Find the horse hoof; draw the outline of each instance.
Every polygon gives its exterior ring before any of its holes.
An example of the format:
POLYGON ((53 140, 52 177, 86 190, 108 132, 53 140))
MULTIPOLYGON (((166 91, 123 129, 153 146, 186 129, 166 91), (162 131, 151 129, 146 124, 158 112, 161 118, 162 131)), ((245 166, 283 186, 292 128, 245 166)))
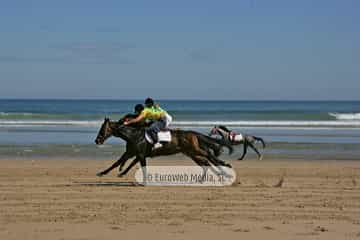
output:
POLYGON ((243 159, 244 158, 239 158, 236 160, 242 161, 243 159))
POLYGON ((263 160, 263 156, 262 155, 259 159, 259 160, 263 160))
POLYGON ((97 173, 96 176, 101 177, 104 175, 106 174, 104 174, 100 172, 101 173, 97 173))
POLYGON ((124 176, 125 175, 120 173, 116 176, 120 178, 124 176))

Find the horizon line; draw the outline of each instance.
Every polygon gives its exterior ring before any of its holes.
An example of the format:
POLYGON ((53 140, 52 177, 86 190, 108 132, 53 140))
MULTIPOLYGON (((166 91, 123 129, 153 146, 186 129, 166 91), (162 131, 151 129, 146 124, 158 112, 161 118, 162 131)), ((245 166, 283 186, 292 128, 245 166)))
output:
MULTIPOLYGON (((267 102, 265 101, 272 102, 328 102, 343 102, 360 101, 360 99, 351 99, 353 100, 347 99, 260 99, 205 99, 187 98, 189 99, 176 98, 172 99, 168 98, 160 98, 155 101, 197 101, 202 102, 200 101, 207 102, 215 101, 224 102, 230 101, 234 102, 238 101, 239 102, 243 101, 244 102, 267 102)), ((144 99, 134 98, 31 98, 33 97, 27 98, 1 98, 0 96, 0 100, 39 100, 62 101, 143 101, 146 97, 144 99)))

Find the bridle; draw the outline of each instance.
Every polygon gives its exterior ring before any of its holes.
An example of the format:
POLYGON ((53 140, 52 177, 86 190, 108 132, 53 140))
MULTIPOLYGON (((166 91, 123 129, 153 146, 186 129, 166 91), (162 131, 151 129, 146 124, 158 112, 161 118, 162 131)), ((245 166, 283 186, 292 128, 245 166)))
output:
POLYGON ((102 130, 98 135, 96 141, 99 142, 103 142, 101 143, 105 142, 106 139, 109 133, 109 129, 110 129, 109 125, 109 121, 108 120, 105 124, 107 125, 103 127, 105 128, 102 134, 102 130))

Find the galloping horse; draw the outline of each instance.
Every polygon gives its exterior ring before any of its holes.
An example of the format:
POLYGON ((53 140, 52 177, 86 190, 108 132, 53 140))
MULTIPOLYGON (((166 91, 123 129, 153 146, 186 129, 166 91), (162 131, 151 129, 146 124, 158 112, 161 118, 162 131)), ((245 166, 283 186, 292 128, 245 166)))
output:
POLYGON ((106 117, 100 129, 95 141, 96 144, 103 144, 105 140, 112 136, 119 137, 127 142, 126 148, 126 152, 122 155, 120 159, 107 169, 97 174, 99 176, 106 174, 121 164, 123 165, 129 158, 136 157, 129 167, 123 172, 118 175, 122 176, 125 174, 138 162, 140 162, 142 168, 144 179, 146 179, 146 157, 151 157, 169 155, 181 153, 189 157, 197 164, 203 168, 204 177, 207 170, 212 164, 216 166, 225 166, 230 167, 232 166, 214 156, 210 150, 217 151, 220 145, 228 148, 230 153, 232 153, 232 148, 230 144, 224 141, 211 138, 202 134, 193 131, 175 130, 170 130, 172 135, 171 142, 164 144, 163 147, 156 149, 152 149, 152 144, 148 143, 145 138, 145 129, 143 126, 133 125, 123 125, 121 121, 112 121, 106 117))
POLYGON ((215 135, 220 135, 223 140, 227 141, 232 145, 237 145, 244 144, 244 150, 242 156, 237 160, 242 160, 247 152, 247 148, 248 146, 254 150, 258 156, 259 160, 262 160, 262 156, 261 154, 254 145, 256 141, 260 141, 264 149, 266 147, 265 143, 263 139, 259 137, 237 133, 230 130, 226 127, 222 125, 217 125, 219 126, 214 126, 211 130, 209 134, 210 136, 215 135))

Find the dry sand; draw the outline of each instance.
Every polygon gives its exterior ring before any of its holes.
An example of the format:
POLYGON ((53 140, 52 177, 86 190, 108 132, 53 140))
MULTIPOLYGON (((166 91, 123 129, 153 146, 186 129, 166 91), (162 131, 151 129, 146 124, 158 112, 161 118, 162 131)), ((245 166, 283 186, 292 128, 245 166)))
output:
MULTIPOLYGON (((264 161, 248 160, 232 162, 238 175, 237 183, 229 187, 150 187, 132 186, 134 171, 124 178, 116 178, 116 170, 105 177, 99 178, 95 174, 109 165, 112 161, 88 160, 1 160, 0 165, 0 240, 21 239, 162 239, 292 239, 360 239, 360 161, 264 161)), ((149 165, 184 164, 193 164, 188 160, 179 161, 150 160, 149 165)))

